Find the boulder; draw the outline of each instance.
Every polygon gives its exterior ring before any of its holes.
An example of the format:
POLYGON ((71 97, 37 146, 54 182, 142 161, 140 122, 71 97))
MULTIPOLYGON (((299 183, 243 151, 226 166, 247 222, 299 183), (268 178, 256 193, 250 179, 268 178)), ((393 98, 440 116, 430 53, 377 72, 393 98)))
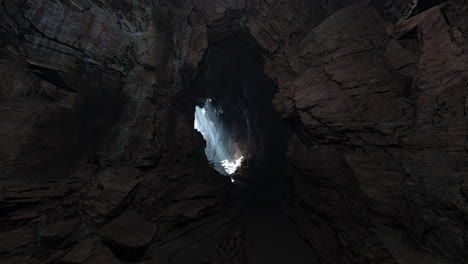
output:
POLYGON ((137 260, 145 251, 147 247, 151 242, 156 231, 156 225, 147 221, 135 211, 131 210, 128 210, 102 227, 98 232, 99 235, 104 243, 110 246, 114 253, 115 254, 120 257, 127 260, 137 260))
POLYGON ((79 225, 79 221, 74 219, 72 220, 67 220, 48 224, 39 229, 38 233, 40 237, 42 242, 48 246, 56 248, 59 247, 62 242, 71 234, 74 229, 79 225))

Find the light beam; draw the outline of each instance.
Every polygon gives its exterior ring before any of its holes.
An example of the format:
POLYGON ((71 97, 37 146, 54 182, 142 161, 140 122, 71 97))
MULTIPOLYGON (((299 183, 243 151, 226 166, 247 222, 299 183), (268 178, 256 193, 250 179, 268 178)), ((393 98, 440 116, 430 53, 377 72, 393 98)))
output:
POLYGON ((238 153, 233 153, 231 146, 232 140, 220 120, 220 115, 223 110, 213 107, 211 99, 206 99, 203 107, 196 106, 195 113, 194 129, 195 129, 201 133, 206 142, 205 153, 208 159, 214 166, 217 171, 224 175, 231 175, 240 167, 244 157, 241 154, 240 158, 238 153))

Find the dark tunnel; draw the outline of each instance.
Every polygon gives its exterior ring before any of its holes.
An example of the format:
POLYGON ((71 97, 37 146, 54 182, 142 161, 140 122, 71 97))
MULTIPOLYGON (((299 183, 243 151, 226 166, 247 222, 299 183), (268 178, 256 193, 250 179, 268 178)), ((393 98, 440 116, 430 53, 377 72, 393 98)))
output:
MULTIPOLYGON (((288 126, 280 117, 272 103, 273 96, 277 91, 276 85, 264 72, 264 63, 261 50, 247 33, 232 33, 210 44, 202 62, 196 77, 191 86, 194 100, 199 108, 203 106, 209 98, 213 109, 217 109, 216 121, 212 125, 220 127, 224 131, 215 144, 226 145, 227 159, 232 161, 243 157, 240 173, 236 173, 233 177, 240 179, 247 175, 260 175, 269 171, 276 171, 284 164, 288 135, 288 126)), ((214 166, 218 171, 225 172, 223 168, 215 162, 214 166)))

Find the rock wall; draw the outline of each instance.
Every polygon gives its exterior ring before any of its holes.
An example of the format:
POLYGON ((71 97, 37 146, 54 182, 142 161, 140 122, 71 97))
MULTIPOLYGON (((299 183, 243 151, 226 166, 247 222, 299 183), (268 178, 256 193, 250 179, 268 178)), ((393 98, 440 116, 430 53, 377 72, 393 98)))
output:
POLYGON ((0 90, 1 139, 0 172, 0 207, 4 213, 0 218, 0 263, 120 263, 125 260, 140 260, 150 243, 163 240, 166 234, 182 228, 221 209, 229 194, 225 189, 229 181, 212 172, 203 154, 203 139, 193 129, 193 121, 173 103, 176 87, 180 81, 178 60, 181 56, 171 23, 173 13, 156 1, 125 1, 117 3, 109 1, 3 1, 0 8, 1 60, 0 70, 3 81, 0 90), (122 237, 133 236, 130 240, 120 241, 122 237), (120 228, 126 222, 127 229, 120 228))
MULTIPOLYGON (((308 195, 309 190, 296 182, 313 176, 303 172, 304 167, 321 177, 316 168, 309 169, 308 163, 316 163, 317 155, 332 148, 334 154, 326 163, 331 167, 340 167, 342 162, 349 171, 346 175, 353 178, 355 184, 365 196, 367 207, 374 213, 391 217, 406 230, 418 245, 447 258, 461 263, 466 261, 465 231, 466 222, 464 214, 465 200, 463 190, 467 167, 467 127, 466 106, 467 86, 466 27, 467 4, 462 1, 451 1, 394 24, 384 21, 374 7, 363 4, 354 5, 338 11, 312 30, 300 43, 298 48, 286 51, 281 66, 276 62, 272 62, 270 76, 276 77, 281 90, 275 99, 275 104, 284 117, 292 120, 298 129, 298 137, 310 153, 299 155, 295 149, 292 160, 309 158, 295 168, 301 175, 292 177, 296 190, 296 200, 308 206, 315 205, 317 199, 304 200, 303 195, 308 195)), ((328 177, 334 188, 348 187, 338 182, 340 173, 328 177)), ((336 207, 325 213, 330 214, 336 207)))

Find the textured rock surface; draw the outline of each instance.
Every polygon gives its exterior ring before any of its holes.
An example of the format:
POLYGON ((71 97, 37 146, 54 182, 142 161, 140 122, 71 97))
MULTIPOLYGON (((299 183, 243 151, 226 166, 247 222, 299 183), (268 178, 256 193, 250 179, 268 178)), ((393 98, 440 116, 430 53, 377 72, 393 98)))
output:
POLYGON ((412 263, 408 252, 417 252, 433 260, 431 253, 458 263, 468 262, 466 222, 467 215, 468 135, 468 80, 467 57, 468 8, 465 0, 435 1, 382 0, 378 1, 235 0, 159 1, 56 0, 3 0, 0 10, 0 210, 7 213, 0 215, 0 263, 121 263, 122 259, 175 264, 177 251, 189 256, 189 247, 207 238, 215 256, 202 261, 209 263, 248 262, 250 246, 243 231, 217 239, 215 234, 233 220, 230 181, 212 172, 203 153, 204 141, 193 129, 193 103, 191 82, 197 75, 210 47, 233 36, 249 44, 265 61, 265 72, 279 88, 273 105, 294 130, 289 144, 287 178, 287 209, 321 263, 412 263), (109 240, 133 249, 119 238, 128 232, 150 250, 119 256, 109 240), (396 241, 385 230, 394 228, 411 242, 396 241), (392 243, 406 246, 408 251, 397 249, 392 243), (133 224, 121 229, 119 221, 133 224), (101 242, 98 233, 108 241, 101 242), (131 230, 151 230, 139 233, 131 230))
POLYGON ((119 167, 117 168, 109 168, 100 172, 96 176, 97 182, 92 185, 87 193, 86 197, 83 202, 83 212, 90 218, 97 222, 101 223, 106 221, 120 213, 131 200, 137 187, 139 171, 135 169, 119 167))
POLYGON ((111 247, 116 255, 129 259, 138 259, 144 252, 146 248, 151 242, 156 231, 156 226, 153 224, 148 222, 135 211, 126 211, 119 216, 108 223, 101 228, 98 233, 104 242, 110 244, 111 247))
MULTIPOLYGON (((0 147, 0 208, 8 214, 0 216, 0 231, 3 237, 0 253, 0 262, 25 263, 120 263, 111 250, 96 239, 96 233, 111 220, 117 217, 128 207, 135 207, 142 214, 154 220, 153 226, 162 221, 161 232, 196 221, 213 212, 224 203, 225 198, 217 200, 229 180, 214 176, 203 155, 202 141, 189 124, 170 117, 169 105, 176 81, 174 63, 178 55, 173 46, 172 30, 168 30, 169 18, 167 8, 158 8, 158 1, 147 1, 114 3, 110 1, 29 1, 3 1, 0 10, 1 57, 0 72, 3 80, 0 89, 0 147), (154 214, 167 210, 176 219, 187 212, 169 208, 178 196, 191 210, 197 202, 200 206, 193 220, 164 220, 154 214), (209 204, 210 210, 201 210, 207 206, 199 202, 195 189, 192 199, 188 183, 212 185, 202 190, 203 199, 216 201, 209 204), (163 153, 168 153, 168 144, 181 146, 172 149, 174 160, 167 158, 162 161, 163 153), (78 224, 71 229, 63 224, 64 218, 78 224), (193 165, 182 168, 176 164, 180 161, 193 165), (177 143, 188 136, 190 141, 177 143), (12 231, 17 240, 11 240, 12 231), (162 171, 170 171, 166 177, 162 171), (174 134, 175 124, 179 126, 174 134)), ((152 242, 153 235, 144 244, 152 242)))
MULTIPOLYGON (((286 117, 294 120, 299 127, 298 136, 314 152, 320 153, 325 145, 336 150, 332 156, 344 161, 353 180, 365 196, 370 209, 377 214, 390 216, 403 225, 410 235, 418 244, 452 260, 464 262, 464 227, 466 223, 463 216, 465 202, 460 187, 465 178, 468 158, 466 149, 467 131, 466 109, 463 102, 467 95, 467 73, 466 66, 467 58, 463 51, 467 49, 466 34, 463 30, 466 26, 466 1, 452 1, 425 11, 407 20, 402 20, 392 27, 387 26, 373 8, 364 6, 358 9, 356 5, 338 11, 314 29, 300 44, 300 48, 288 57, 286 66, 269 74, 274 77, 290 69, 290 75, 277 79, 281 90, 275 99, 276 107, 286 117)), ((320 175, 326 175, 327 169, 320 174, 315 168, 309 170, 320 175)), ((304 164, 296 166, 302 170, 304 164)), ((309 190, 295 192, 299 194, 309 190)))
POLYGON ((53 247, 62 243, 64 239, 66 239, 73 231, 77 226, 79 222, 76 220, 67 220, 63 221, 51 223, 39 228, 38 234, 41 239, 42 243, 53 247))

